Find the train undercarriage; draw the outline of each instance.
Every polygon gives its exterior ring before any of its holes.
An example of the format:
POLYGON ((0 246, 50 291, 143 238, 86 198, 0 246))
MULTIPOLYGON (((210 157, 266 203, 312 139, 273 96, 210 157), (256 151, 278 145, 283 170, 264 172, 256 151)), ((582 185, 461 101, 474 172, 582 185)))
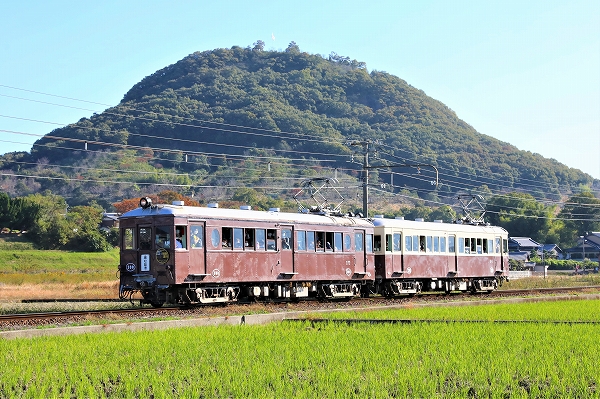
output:
POLYGON ((447 293, 456 292, 467 292, 476 293, 478 292, 489 293, 497 289, 504 282, 504 277, 478 277, 476 278, 460 278, 440 279, 436 278, 407 280, 403 279, 391 279, 376 281, 374 293, 390 297, 404 295, 417 295, 423 292, 443 292, 447 293))
POLYGON ((199 284, 195 283, 176 286, 165 286, 148 284, 145 280, 144 284, 126 285, 121 285, 119 298, 133 300, 135 294, 139 293, 142 297, 142 303, 150 304, 155 307, 159 307, 166 303, 180 305, 210 304, 229 303, 241 301, 267 301, 271 300, 292 301, 307 298, 330 299, 350 299, 361 295, 365 290, 366 282, 360 281, 348 281, 265 283, 261 283, 210 285, 199 284))

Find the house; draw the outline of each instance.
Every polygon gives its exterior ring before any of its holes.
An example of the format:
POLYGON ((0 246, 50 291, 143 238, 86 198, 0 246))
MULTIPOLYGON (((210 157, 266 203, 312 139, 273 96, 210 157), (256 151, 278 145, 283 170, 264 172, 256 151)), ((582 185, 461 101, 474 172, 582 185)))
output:
POLYGON ((546 254, 553 258, 558 259, 562 259, 564 258, 564 254, 562 250, 558 245, 554 244, 543 244, 543 248, 544 254, 546 254))
POLYGON ((576 246, 565 250, 566 259, 580 260, 587 259, 594 261, 600 261, 600 232, 589 232, 584 235, 579 237, 578 241, 576 246))
POLYGON ((103 215, 102 221, 100 227, 102 229, 109 229, 114 227, 117 228, 119 227, 119 219, 120 214, 116 213, 108 213, 104 212, 103 215))
POLYGON ((528 237, 509 237, 508 246, 509 252, 525 252, 529 253, 532 251, 540 251, 543 246, 535 241, 528 237))

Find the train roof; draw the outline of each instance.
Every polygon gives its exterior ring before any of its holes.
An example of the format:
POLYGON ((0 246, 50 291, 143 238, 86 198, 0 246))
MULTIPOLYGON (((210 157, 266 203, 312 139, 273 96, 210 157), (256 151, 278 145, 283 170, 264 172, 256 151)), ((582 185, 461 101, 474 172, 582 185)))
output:
POLYGON ((273 210, 267 211, 262 211, 247 209, 232 209, 213 207, 202 207, 179 205, 160 204, 145 208, 140 207, 131 211, 127 212, 120 216, 120 219, 129 218, 138 218, 154 216, 162 216, 185 217, 195 219, 225 219, 251 221, 270 221, 280 223, 298 223, 328 225, 332 224, 345 226, 368 227, 372 227, 372 225, 368 220, 359 218, 342 216, 334 216, 325 214, 309 213, 301 213, 281 212, 273 210))
POLYGON ((421 221, 415 220, 415 221, 400 219, 378 218, 373 218, 373 225, 377 227, 403 228, 404 229, 426 230, 437 231, 444 230, 469 233, 480 232, 504 234, 509 233, 504 228, 496 226, 464 224, 456 223, 432 222, 421 221))

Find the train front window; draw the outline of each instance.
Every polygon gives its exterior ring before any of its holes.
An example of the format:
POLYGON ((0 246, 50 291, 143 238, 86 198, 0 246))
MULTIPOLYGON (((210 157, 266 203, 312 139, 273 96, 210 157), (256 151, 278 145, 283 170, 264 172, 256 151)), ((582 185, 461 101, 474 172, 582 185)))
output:
POLYGON ((363 233, 355 233, 355 251, 358 252, 363 252, 364 250, 364 238, 363 233))
POLYGON ((401 234, 399 233, 394 233, 393 236, 393 251, 401 251, 401 234))
POLYGON ((392 236, 391 234, 387 234, 385 235, 386 241, 386 251, 392 252, 392 236))
POLYGON ((152 231, 150 227, 140 227, 138 231, 138 235, 139 249, 142 250, 151 250, 152 248, 152 231))
POLYGON ((187 249, 187 231, 186 226, 176 226, 175 231, 176 231, 176 235, 175 248, 178 249, 187 249))
POLYGON ((126 250, 131 250, 135 248, 134 243, 134 229, 132 228, 124 228, 126 229, 122 229, 123 239, 122 247, 126 250))
POLYGON ((297 241, 296 239, 297 245, 297 250, 304 251, 306 250, 306 232, 304 231, 297 231, 297 241))
POLYGON ((158 248, 171 248, 171 236, 170 229, 173 227, 165 226, 157 226, 155 232, 155 243, 158 248))
POLYGON ((372 253, 373 251, 373 235, 371 234, 366 234, 366 241, 365 239, 366 251, 368 253, 372 253))
POLYGON ((344 234, 344 251, 351 251, 351 238, 349 234, 344 234))
POLYGON ((381 235, 375 235, 374 238, 374 249, 377 253, 378 252, 381 250, 381 235))
POLYGON ((335 234, 334 232, 334 246, 336 253, 337 251, 341 252, 342 250, 342 233, 340 233, 336 232, 335 234))

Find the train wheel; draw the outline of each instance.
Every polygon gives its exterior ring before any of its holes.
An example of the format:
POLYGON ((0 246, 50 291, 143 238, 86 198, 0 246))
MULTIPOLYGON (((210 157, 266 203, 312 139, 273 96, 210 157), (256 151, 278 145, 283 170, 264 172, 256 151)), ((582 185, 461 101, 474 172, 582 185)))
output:
POLYGON ((159 308, 163 306, 164 302, 151 302, 151 306, 154 308, 159 308))

